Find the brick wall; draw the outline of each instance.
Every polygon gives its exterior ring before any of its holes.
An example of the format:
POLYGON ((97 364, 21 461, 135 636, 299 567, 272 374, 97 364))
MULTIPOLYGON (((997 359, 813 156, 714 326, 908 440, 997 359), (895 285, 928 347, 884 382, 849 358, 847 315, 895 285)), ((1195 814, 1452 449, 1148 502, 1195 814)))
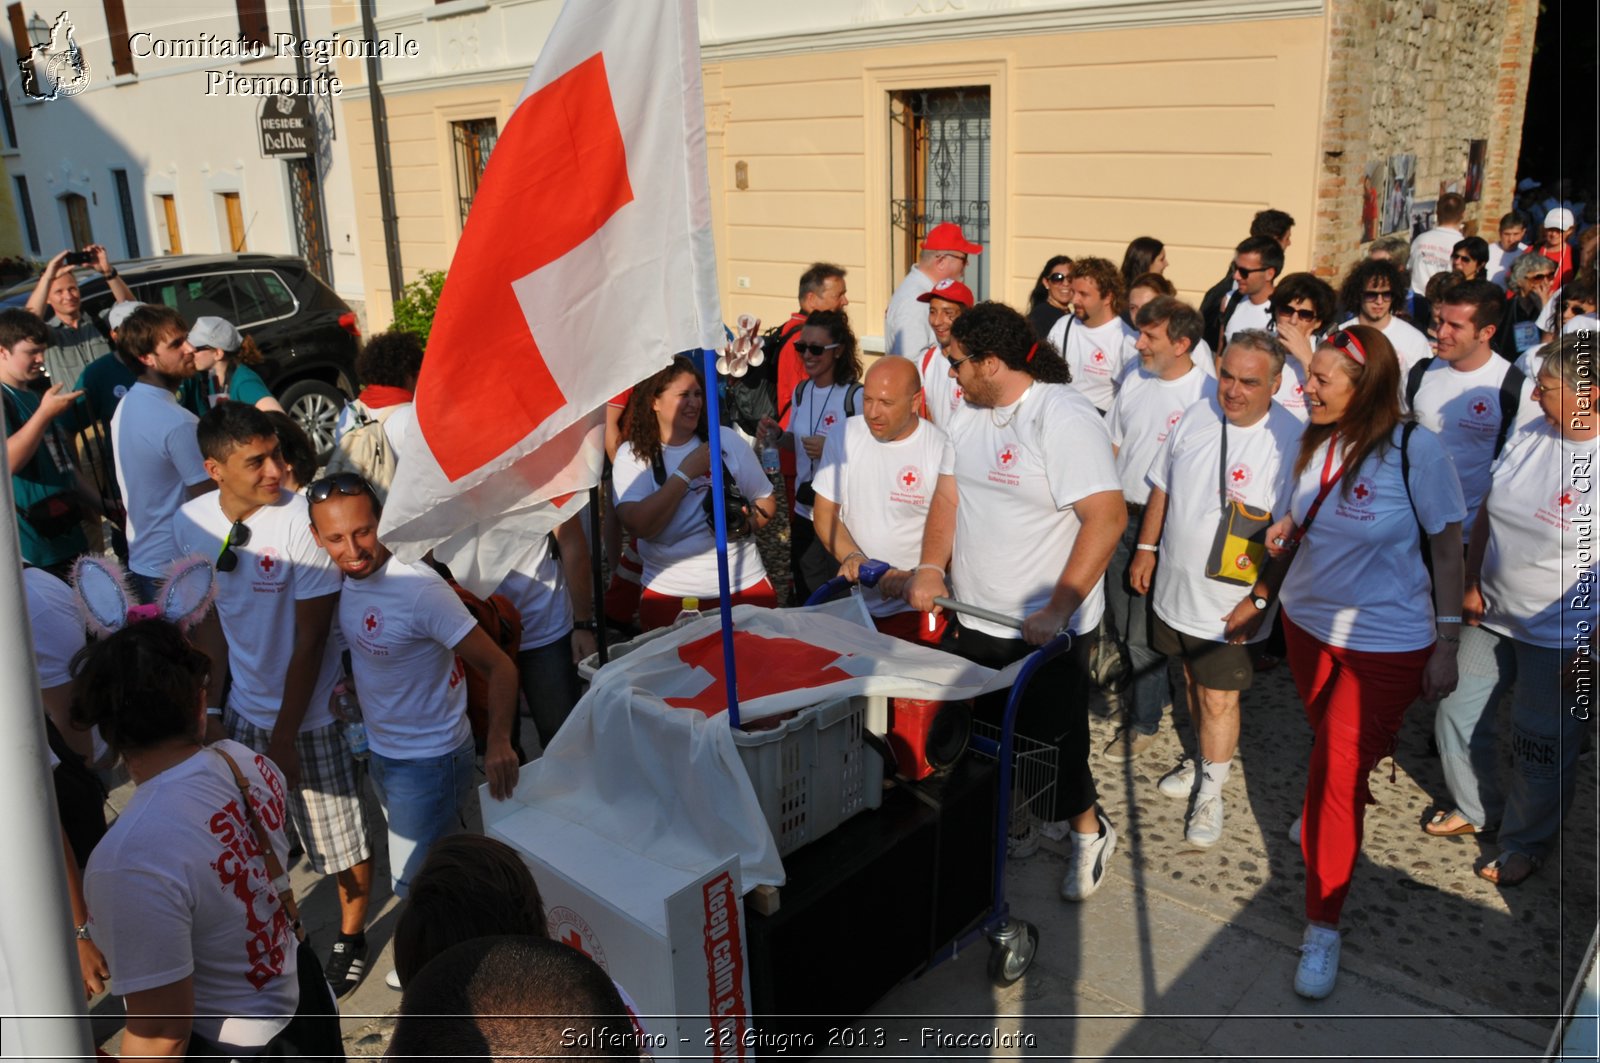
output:
POLYGON ((1470 140, 1488 140, 1482 200, 1468 205, 1467 218, 1492 242, 1499 216, 1511 208, 1538 0, 1328 0, 1328 57, 1312 261, 1316 273, 1333 279, 1362 253, 1361 210, 1362 177, 1367 164, 1403 154, 1416 155, 1415 198, 1420 201, 1435 199, 1443 182, 1464 182, 1470 140))

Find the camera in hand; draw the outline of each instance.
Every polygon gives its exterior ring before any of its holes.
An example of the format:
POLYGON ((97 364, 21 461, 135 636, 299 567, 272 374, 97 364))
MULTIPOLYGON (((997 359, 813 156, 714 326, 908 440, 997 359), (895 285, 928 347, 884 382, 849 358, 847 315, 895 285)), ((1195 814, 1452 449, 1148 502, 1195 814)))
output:
POLYGON ((70 266, 84 266, 93 264, 95 257, 92 252, 84 251, 73 251, 67 253, 62 260, 64 264, 70 266))
POLYGON ((797 485, 795 495, 797 503, 807 506, 813 506, 815 502, 815 491, 812 481, 808 480, 797 485))
MULTIPOLYGON (((742 538, 754 533, 747 511, 749 503, 742 494, 729 471, 724 467, 724 497, 727 534, 730 540, 742 538)), ((703 506, 708 525, 715 531, 714 504, 714 493, 708 491, 703 500, 703 506)))

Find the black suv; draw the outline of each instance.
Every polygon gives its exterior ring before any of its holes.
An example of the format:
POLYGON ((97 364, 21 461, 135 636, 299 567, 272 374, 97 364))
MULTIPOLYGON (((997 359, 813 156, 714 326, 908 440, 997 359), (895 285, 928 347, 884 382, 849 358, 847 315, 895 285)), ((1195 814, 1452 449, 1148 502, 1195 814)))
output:
MULTIPOLYGON (((359 387, 355 365, 361 335, 352 309, 297 257, 255 253, 165 256, 126 261, 114 264, 139 301, 173 307, 190 323, 200 316, 221 316, 254 340, 265 360, 255 368, 288 412, 307 431, 323 459, 332 451, 337 416, 359 387)), ((84 311, 101 329, 113 300, 104 278, 94 271, 78 271, 84 311)), ((21 287, 24 301, 32 283, 21 287)))

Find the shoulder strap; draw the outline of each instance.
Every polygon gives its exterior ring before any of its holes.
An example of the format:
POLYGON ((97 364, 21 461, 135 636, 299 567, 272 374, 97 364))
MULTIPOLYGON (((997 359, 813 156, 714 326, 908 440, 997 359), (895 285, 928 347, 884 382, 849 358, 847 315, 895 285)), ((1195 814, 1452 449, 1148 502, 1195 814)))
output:
POLYGON ((1521 392, 1526 380, 1526 374, 1514 363, 1507 371, 1502 380, 1499 391, 1500 422, 1493 453, 1497 459, 1504 447, 1517 416, 1520 405, 1521 392))
POLYGON ((857 383, 853 383, 848 387, 844 400, 844 411, 847 418, 856 415, 855 397, 864 390, 864 385, 857 383))
POLYGON ((798 407, 803 398, 804 394, 809 383, 809 379, 803 379, 796 384, 792 399, 791 408, 798 407))
MULTIPOLYGON (((1430 356, 1417 362, 1408 372, 1405 390, 1406 411, 1414 414, 1415 408, 1415 401, 1429 366, 1434 362, 1435 358, 1430 356)), ((1410 424, 1407 430, 1415 426, 1410 424)))
POLYGON ((1066 354, 1066 347, 1073 326, 1077 319, 1075 314, 1071 312, 1067 312, 1062 316, 1066 323, 1063 329, 1063 336, 1060 349, 1057 353, 1061 355, 1065 358, 1066 354))
POLYGON ((659 487, 664 486, 667 478, 667 473, 665 469, 663 454, 659 451, 652 456, 651 462, 652 472, 655 483, 659 487))
POLYGON ((1408 420, 1403 424, 1400 449, 1401 455, 1401 467, 1402 477, 1408 500, 1414 518, 1422 535, 1422 541, 1426 543, 1427 537, 1417 513, 1414 499, 1409 481, 1410 477, 1409 443, 1411 438, 1418 426, 1416 420, 1408 420))
POLYGON ((287 875, 272 846, 270 837, 261 823, 251 800, 248 783, 237 763, 227 752, 215 746, 210 746, 227 764, 240 793, 243 809, 250 823, 263 856, 269 878, 289 919, 297 940, 303 941, 305 936, 297 904, 287 875))
POLYGON ((1219 496, 1222 509, 1226 511, 1228 506, 1227 489, 1227 419, 1225 411, 1220 419, 1221 427, 1221 442, 1219 468, 1219 496))

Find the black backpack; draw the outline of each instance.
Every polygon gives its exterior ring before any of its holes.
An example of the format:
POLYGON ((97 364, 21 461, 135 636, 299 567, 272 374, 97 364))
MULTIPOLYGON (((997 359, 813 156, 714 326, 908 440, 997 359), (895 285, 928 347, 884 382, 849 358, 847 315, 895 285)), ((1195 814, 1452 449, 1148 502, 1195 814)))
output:
MULTIPOLYGON (((1521 369, 1513 365, 1507 371, 1499 386, 1498 399, 1500 414, 1500 421, 1493 452, 1494 457, 1498 458, 1507 440, 1516 419, 1520 404, 1521 392, 1527 378, 1521 369)), ((1408 373, 1405 390, 1405 403, 1408 413, 1415 417, 1415 401, 1428 369, 1438 358, 1430 357, 1417 362, 1408 373)))
MULTIPOLYGON (((846 418, 855 416, 857 412, 855 402, 856 397, 864 390, 864 386, 859 381, 850 384, 844 397, 843 405, 846 418)), ((810 380, 802 380, 797 385, 793 396, 791 409, 798 407, 806 390, 810 385, 810 380)))
POLYGON ((803 323, 786 329, 782 326, 776 326, 762 334, 764 358, 762 365, 749 368, 744 377, 722 377, 724 400, 721 406, 721 418, 723 426, 736 427, 749 436, 755 436, 763 417, 775 419, 779 417, 777 389, 779 356, 789 340, 803 327, 803 323))

